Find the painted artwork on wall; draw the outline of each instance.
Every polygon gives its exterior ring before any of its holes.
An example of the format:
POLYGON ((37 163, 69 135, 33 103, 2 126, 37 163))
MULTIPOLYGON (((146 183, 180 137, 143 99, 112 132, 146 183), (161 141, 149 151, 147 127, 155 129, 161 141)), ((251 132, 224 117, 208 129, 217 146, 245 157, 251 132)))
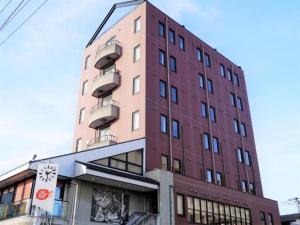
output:
POLYGON ((92 198, 91 220, 92 222, 96 222, 112 224, 124 224, 128 221, 129 207, 129 196, 125 194, 114 192, 98 190, 99 189, 93 189, 92 198))

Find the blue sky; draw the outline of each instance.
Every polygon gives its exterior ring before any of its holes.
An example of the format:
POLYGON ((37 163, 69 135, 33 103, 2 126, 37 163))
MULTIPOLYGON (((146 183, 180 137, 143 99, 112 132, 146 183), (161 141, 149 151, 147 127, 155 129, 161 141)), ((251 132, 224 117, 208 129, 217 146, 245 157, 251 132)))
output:
MULTIPOLYGON (((153 0, 150 1, 184 25, 191 31, 243 68, 245 73, 262 179, 265 196, 283 202, 290 198, 300 196, 300 177, 299 173, 300 161, 300 54, 300 1, 289 0, 285 1, 261 0, 244 1, 222 0, 184 0, 153 0)), ((83 49, 89 39, 115 1, 99 0, 65 0, 61 1, 50 1, 24 26, 8 41, 0 47, 0 174, 26 161, 30 160, 33 154, 37 154, 38 158, 70 152, 71 148, 83 49)), ((0 32, 0 42, 32 11, 43 1, 32 1, 8 26, 0 32)), ((14 1, 0 16, 1 25, 18 1, 14 1)), ((281 213, 295 212, 297 208, 280 204, 281 213)), ((0 9, 9 1, 1 0, 0 9)))

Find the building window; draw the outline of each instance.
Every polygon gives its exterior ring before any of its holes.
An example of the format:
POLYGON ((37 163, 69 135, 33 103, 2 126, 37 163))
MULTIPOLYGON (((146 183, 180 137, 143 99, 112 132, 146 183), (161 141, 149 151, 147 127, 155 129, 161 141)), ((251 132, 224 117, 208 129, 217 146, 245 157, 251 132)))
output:
POLYGON ((179 36, 179 47, 181 50, 185 50, 185 41, 183 37, 181 36, 179 36))
POLYGON ((163 133, 167 133, 167 116, 161 114, 160 117, 160 131, 163 133))
POLYGON ((217 154, 219 154, 219 142, 218 138, 214 137, 213 138, 213 151, 217 154))
POLYGON ((85 67, 83 68, 88 69, 90 66, 91 57, 92 56, 88 55, 85 60, 85 67))
POLYGON ((162 37, 165 37, 165 24, 164 24, 161 22, 159 22, 158 27, 159 31, 159 35, 162 37))
POLYGON ((211 66, 210 56, 206 53, 205 54, 205 65, 210 68, 211 66))
POLYGON ((207 104, 203 102, 201 102, 201 116, 205 118, 207 118, 207 104))
POLYGON ((230 93, 230 102, 232 106, 236 106, 236 102, 235 95, 232 93, 230 93))
POLYGON ((169 36, 168 34, 169 41, 170 43, 175 44, 176 40, 175 42, 175 32, 171 29, 169 29, 169 36))
POLYGON ((209 134, 205 133, 203 135, 204 149, 206 150, 210 150, 210 142, 209 144, 210 141, 209 134))
POLYGON ((174 171, 175 173, 179 173, 180 175, 181 171, 181 164, 180 160, 174 159, 174 171))
POLYGON ((222 186, 223 184, 222 177, 222 173, 221 172, 217 172, 216 175, 216 181, 217 185, 218 185, 222 186))
POLYGON ((161 65, 165 66, 165 52, 163 50, 159 50, 159 61, 160 65, 161 65))
POLYGON ((212 171, 213 170, 207 169, 206 174, 206 180, 208 183, 212 183, 213 181, 213 176, 212 171))
POLYGON ((239 135, 240 131, 239 128, 239 124, 238 120, 235 119, 233 120, 234 124, 234 129, 235 133, 238 133, 239 135))
POLYGON ((204 89, 205 87, 205 80, 203 75, 199 73, 198 76, 199 82, 199 86, 204 89))
POLYGON ((197 59, 198 61, 202 62, 202 50, 199 48, 196 49, 197 59))
POLYGON ((136 76, 138 77, 133 78, 133 95, 134 95, 140 92, 140 76, 136 76))
POLYGON ((139 111, 136 111, 132 113, 132 128, 133 132, 134 130, 138 130, 140 127, 140 115, 139 111))
POLYGON ((251 158, 251 156, 249 152, 248 151, 244 151, 244 157, 245 165, 250 166, 252 165, 251 158))
POLYGON ((249 191, 251 194, 255 194, 255 187, 254 183, 249 183, 249 191))
POLYGON ((236 150, 237 158, 238 162, 243 163, 244 162, 243 158, 242 149, 241 148, 237 148, 236 150))
POLYGON ((243 111, 242 99, 239 97, 237 97, 237 108, 241 111, 243 111))
POLYGON ((222 77, 225 77, 225 68, 223 64, 220 64, 220 73, 222 77))
POLYGON ((82 138, 78 138, 76 142, 76 151, 81 151, 82 149, 82 138))
POLYGON ((85 112, 85 108, 81 108, 83 109, 80 109, 79 118, 79 124, 82 124, 84 122, 85 112))
POLYGON ((229 69, 227 69, 227 76, 228 80, 230 80, 231 82, 232 78, 232 71, 229 69))
POLYGON ((167 83, 164 81, 160 80, 160 96, 166 98, 167 96, 167 83))
POLYGON ((235 73, 234 72, 233 78, 234 84, 237 86, 241 85, 239 83, 239 79, 237 74, 235 73))
POLYGON ((170 70, 174 72, 178 71, 177 70, 176 58, 172 56, 170 56, 170 63, 169 67, 170 65, 170 70))
POLYGON ((268 225, 274 225, 273 219, 273 215, 270 213, 268 213, 268 225))
POLYGON ((134 62, 136 62, 140 60, 140 55, 141 57, 140 50, 140 45, 139 45, 135 47, 134 50, 134 62))
POLYGON ((177 104, 178 102, 178 95, 177 88, 173 86, 171 88, 171 100, 172 102, 177 104))
POLYGON ((168 170, 168 156, 162 155, 161 155, 161 169, 166 170, 168 170))
POLYGON ((179 122, 178 121, 173 119, 172 122, 172 137, 177 138, 179 138, 180 133, 179 130, 179 122))
POLYGON ((264 212, 260 212, 260 217, 261 225, 267 225, 266 222, 265 213, 264 212))
POLYGON ((187 198, 188 202, 187 200, 188 204, 188 221, 193 223, 194 221, 194 205, 193 198, 191 197, 189 197, 187 198))
POLYGON ((212 122, 216 122, 216 111, 214 107, 210 106, 210 118, 212 122))
POLYGON ((247 192, 247 183, 244 179, 242 182, 241 180, 241 191, 243 192, 247 192))
POLYGON ((241 134, 243 137, 247 137, 246 127, 245 123, 241 123, 241 134))
POLYGON ((212 80, 208 79, 207 80, 207 85, 208 93, 213 93, 213 84, 212 80))
POLYGON ((184 201, 184 195, 180 194, 177 194, 177 215, 180 216, 184 216, 184 208, 185 210, 184 201))
POLYGON ((88 81, 87 80, 83 82, 82 89, 82 96, 87 94, 87 89, 88 81))
POLYGON ((134 33, 140 32, 141 28, 141 20, 140 19, 142 18, 138 17, 139 18, 135 19, 134 24, 134 33))

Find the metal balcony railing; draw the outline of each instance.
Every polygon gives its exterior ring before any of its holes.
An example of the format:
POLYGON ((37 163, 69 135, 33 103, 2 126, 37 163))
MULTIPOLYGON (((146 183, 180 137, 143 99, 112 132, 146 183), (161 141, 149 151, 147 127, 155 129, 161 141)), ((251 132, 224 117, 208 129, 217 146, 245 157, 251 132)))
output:
POLYGON ((119 106, 119 103, 116 101, 109 99, 111 100, 104 100, 100 102, 94 106, 92 107, 90 112, 93 113, 97 110, 103 108, 103 107, 112 106, 112 105, 115 106, 119 106))
POLYGON ((113 64, 115 60, 119 58, 121 55, 122 48, 117 40, 111 40, 113 41, 109 41, 103 45, 98 48, 96 53, 95 62, 95 66, 97 69, 101 69, 101 70, 106 68, 113 64))
POLYGON ((100 145, 99 144, 107 142, 111 144, 116 143, 117 143, 117 137, 113 135, 103 135, 99 137, 97 137, 93 139, 88 142, 88 146, 91 147, 96 145, 100 145))

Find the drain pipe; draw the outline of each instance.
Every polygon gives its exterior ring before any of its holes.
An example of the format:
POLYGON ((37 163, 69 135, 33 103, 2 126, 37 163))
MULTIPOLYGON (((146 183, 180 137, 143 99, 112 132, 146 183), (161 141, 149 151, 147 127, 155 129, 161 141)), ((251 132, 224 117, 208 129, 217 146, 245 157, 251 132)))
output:
POLYGON ((78 183, 74 183, 72 184, 71 182, 71 185, 75 185, 75 192, 73 200, 73 208, 72 219, 72 223, 70 224, 75 225, 76 216, 77 206, 78 190, 78 183))
POLYGON ((173 225, 173 209, 172 198, 174 203, 174 201, 175 201, 173 197, 174 197, 174 191, 175 187, 173 185, 169 185, 169 204, 170 208, 169 206, 170 212, 170 219, 169 217, 170 221, 170 225, 173 225))

